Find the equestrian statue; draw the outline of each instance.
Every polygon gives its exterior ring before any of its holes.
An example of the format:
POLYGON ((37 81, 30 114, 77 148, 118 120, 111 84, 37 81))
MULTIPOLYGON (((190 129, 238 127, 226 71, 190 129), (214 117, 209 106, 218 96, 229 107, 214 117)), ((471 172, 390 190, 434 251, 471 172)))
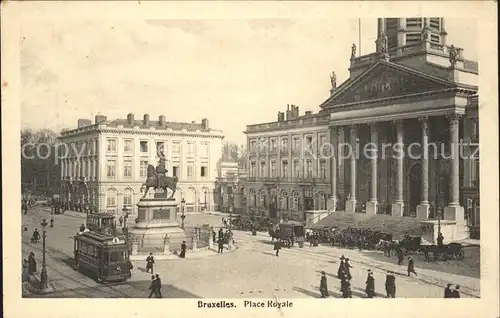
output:
POLYGON ((173 177, 165 176, 168 171, 165 166, 166 158, 163 152, 158 148, 157 151, 157 155, 159 158, 159 162, 156 168, 153 165, 149 164, 147 168, 147 177, 146 182, 141 186, 145 187, 145 192, 143 196, 145 198, 151 186, 155 190, 162 189, 166 197, 167 195, 167 189, 171 189, 173 192, 168 199, 172 199, 176 191, 178 179, 177 175, 173 177))

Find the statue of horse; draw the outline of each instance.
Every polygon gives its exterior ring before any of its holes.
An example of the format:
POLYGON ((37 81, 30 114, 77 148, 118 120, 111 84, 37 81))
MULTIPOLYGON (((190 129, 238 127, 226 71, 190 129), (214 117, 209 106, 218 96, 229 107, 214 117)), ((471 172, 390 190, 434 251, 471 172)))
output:
POLYGON ((156 190, 157 189, 162 189, 166 195, 168 191, 166 190, 170 188, 173 192, 168 199, 172 199, 176 191, 177 186, 178 178, 177 176, 173 177, 169 177, 164 175, 160 175, 156 173, 154 166, 150 164, 147 169, 147 177, 146 182, 141 186, 145 187, 145 192, 142 198, 145 198, 150 188, 152 187, 156 190))

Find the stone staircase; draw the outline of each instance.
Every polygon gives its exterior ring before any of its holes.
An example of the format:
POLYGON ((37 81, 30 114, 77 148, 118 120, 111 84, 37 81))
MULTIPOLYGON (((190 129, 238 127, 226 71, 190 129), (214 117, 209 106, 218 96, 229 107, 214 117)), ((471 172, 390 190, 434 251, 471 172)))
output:
POLYGON ((319 221, 316 225, 330 227, 335 226, 341 229, 344 229, 349 227, 354 228, 368 228, 393 234, 394 239, 401 239, 405 233, 414 236, 419 236, 423 234, 422 225, 418 219, 411 217, 399 217, 388 215, 368 215, 364 213, 356 213, 336 212, 327 216, 323 219, 319 221))

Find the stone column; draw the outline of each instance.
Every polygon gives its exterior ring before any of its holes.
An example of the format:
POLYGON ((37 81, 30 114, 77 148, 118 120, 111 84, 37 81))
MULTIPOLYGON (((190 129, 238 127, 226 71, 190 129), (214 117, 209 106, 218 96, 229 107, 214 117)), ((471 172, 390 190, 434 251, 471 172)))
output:
POLYGON ((355 125, 351 125, 350 128, 350 158, 350 195, 347 199, 345 207, 346 212, 351 212, 351 213, 355 212, 356 202, 356 145, 357 133, 355 125))
POLYGON ((403 166, 404 154, 403 149, 404 141, 403 130, 404 128, 402 119, 395 121, 396 126, 397 136, 396 141, 398 146, 398 150, 395 156, 397 164, 396 191, 397 194, 395 203, 392 206, 392 215, 396 216, 402 216, 403 214, 404 201, 403 198, 403 174, 404 170, 403 166))
POLYGON ((457 114, 453 114, 446 116, 449 122, 450 142, 450 153, 451 157, 450 176, 450 201, 444 211, 443 219, 455 221, 457 222, 457 237, 453 238, 456 240, 463 238, 464 234, 466 236, 465 228, 464 211, 463 207, 460 206, 459 199, 459 167, 460 163, 459 142, 459 121, 461 116, 457 114))
POLYGON ((170 254, 171 254, 170 249, 170 238, 166 235, 164 238, 164 249, 163 254, 167 255, 170 254))
POLYGON ((378 166, 377 167, 378 159, 378 128, 376 123, 370 124, 371 133, 370 138, 371 146, 370 150, 371 172, 371 180, 370 199, 366 206, 366 214, 377 214, 378 208, 377 190, 378 166))
POLYGON ((330 151, 331 149, 330 158, 330 166, 331 184, 331 196, 326 207, 328 211, 335 212, 336 210, 338 197, 337 199, 337 176, 338 146, 338 127, 330 127, 330 151))
POLYGON ((422 196, 420 205, 417 206, 417 219, 428 219, 429 215, 429 203, 428 199, 429 189, 429 160, 428 137, 428 118, 425 116, 419 118, 421 125, 422 129, 421 148, 421 163, 422 167, 421 194, 422 196))

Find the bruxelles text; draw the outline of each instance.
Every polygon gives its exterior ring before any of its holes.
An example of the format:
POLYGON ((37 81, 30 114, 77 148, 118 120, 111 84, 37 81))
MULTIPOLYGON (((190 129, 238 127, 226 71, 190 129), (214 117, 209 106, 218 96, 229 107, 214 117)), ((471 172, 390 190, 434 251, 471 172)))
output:
MULTIPOLYGON (((423 148, 421 143, 415 142, 409 144, 395 143, 378 143, 368 142, 361 146, 358 139, 354 146, 350 143, 339 143, 335 146, 329 143, 325 143, 321 146, 315 149, 311 146, 290 149, 295 157, 298 156, 306 158, 321 159, 328 159, 334 157, 340 160, 353 158, 379 159, 394 158, 398 159, 406 157, 410 159, 420 159, 424 158, 435 159, 451 159, 457 156, 461 159, 470 159, 479 157, 479 144, 460 141, 457 148, 453 143, 428 143, 426 149, 423 148)), ((77 148, 74 144, 59 143, 50 145, 42 143, 36 144, 26 143, 21 148, 21 156, 25 159, 54 159, 56 163, 65 158, 80 158, 90 154, 94 155, 85 146, 77 148)), ((257 149, 250 149, 249 155, 264 154, 271 154, 275 152, 288 152, 288 148, 278 147, 271 147, 264 143, 260 143, 257 149)))

